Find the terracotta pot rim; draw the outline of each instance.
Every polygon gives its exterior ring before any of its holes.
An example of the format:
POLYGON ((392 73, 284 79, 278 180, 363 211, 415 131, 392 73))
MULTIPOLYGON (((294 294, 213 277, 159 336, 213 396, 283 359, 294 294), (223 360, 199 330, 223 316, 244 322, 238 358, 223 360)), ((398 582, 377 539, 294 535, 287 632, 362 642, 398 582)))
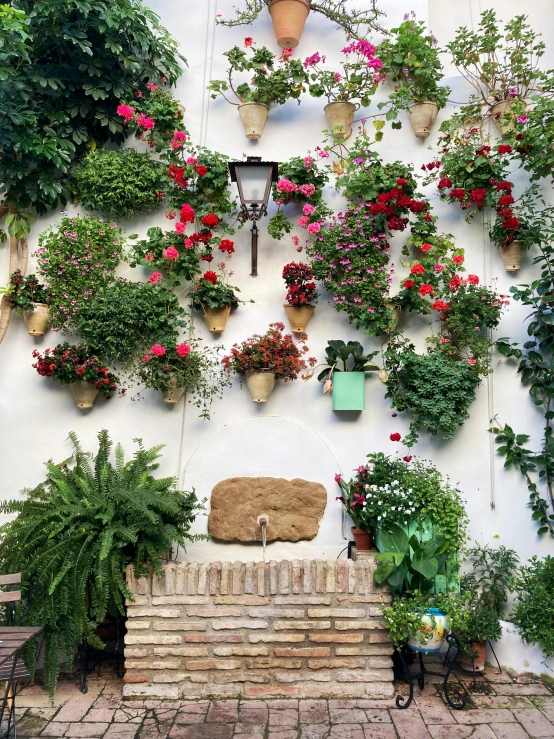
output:
POLYGON ((317 304, 311 304, 309 303, 301 305, 292 305, 288 303, 286 303, 282 305, 285 308, 291 308, 298 309, 311 308, 315 309, 316 305, 317 304))
POLYGON ((438 108, 438 104, 435 102, 431 100, 417 100, 419 101, 414 100, 410 105, 409 107, 412 107, 416 105, 432 105, 438 108))
POLYGON ((326 104, 324 108, 324 112, 328 107, 335 105, 347 105, 352 106, 353 109, 356 110, 358 109, 358 104, 356 104, 350 101, 331 101, 326 104))
POLYGON ((241 107, 248 106, 257 106, 266 108, 269 112, 269 105, 267 104, 250 101, 246 101, 248 102, 243 102, 239 103, 237 107, 240 109, 241 107))

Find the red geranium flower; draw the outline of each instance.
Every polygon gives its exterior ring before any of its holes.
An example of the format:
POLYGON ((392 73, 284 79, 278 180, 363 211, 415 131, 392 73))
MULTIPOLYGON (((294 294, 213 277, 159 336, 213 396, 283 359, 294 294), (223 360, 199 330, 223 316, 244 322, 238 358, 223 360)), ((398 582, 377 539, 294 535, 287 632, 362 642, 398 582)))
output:
POLYGON ((400 441, 401 440, 401 436, 400 433, 397 432, 395 433, 390 434, 390 440, 396 442, 400 441))
POLYGON ((419 292, 421 296, 432 295, 434 292, 433 287, 429 284, 422 284, 419 289, 419 292))
POLYGON ((204 177, 207 173, 208 172, 207 168, 203 165, 199 165, 194 167, 194 171, 201 177, 204 177))
POLYGON ((461 264, 465 261, 465 257, 461 255, 457 255, 459 256, 454 256, 452 260, 455 264, 461 264))
POLYGON ((410 270, 411 274, 421 274, 425 273, 425 268, 422 264, 418 263, 414 265, 413 265, 410 270))
POLYGON ((433 310, 440 312, 442 312, 448 310, 449 306, 448 304, 441 300, 436 300, 432 305, 433 310))
POLYGON ((412 460, 412 456, 410 455, 406 455, 408 456, 404 456, 403 459, 406 462, 410 462, 412 460))
POLYGON ((209 227, 216 227, 219 223, 219 219, 216 215, 209 213, 201 219, 202 224, 209 227))
POLYGON ((203 276, 203 279, 214 284, 216 284, 217 280, 217 275, 214 271, 208 270, 210 271, 205 272, 203 276))
POLYGON ((234 246, 234 242, 233 242, 228 239, 222 239, 222 240, 219 245, 219 250, 223 252, 228 252, 226 253, 231 254, 235 251, 234 246))
POLYGON ((404 281, 403 286, 405 288, 412 288, 415 286, 415 282, 412 280, 408 279, 404 281))

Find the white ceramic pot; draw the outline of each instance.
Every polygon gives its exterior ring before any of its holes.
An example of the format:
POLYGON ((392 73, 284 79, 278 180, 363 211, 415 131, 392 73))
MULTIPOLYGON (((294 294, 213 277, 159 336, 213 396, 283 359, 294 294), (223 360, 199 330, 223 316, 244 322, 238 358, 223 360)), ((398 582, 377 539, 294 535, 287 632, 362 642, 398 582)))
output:
POLYGON ((266 403, 274 387, 276 379, 275 374, 268 372, 260 372, 252 371, 246 373, 246 382, 252 398, 252 401, 256 403, 266 403))
POLYGON ((327 104, 324 109, 328 128, 337 139, 348 139, 352 132, 352 123, 354 114, 356 107, 352 102, 342 102, 332 102, 327 104))
POLYGON ((251 102, 247 102, 239 105, 238 110, 245 132, 246 137, 251 140, 257 140, 261 138, 264 126, 267 120, 269 109, 268 105, 251 102))
POLYGON ((30 311, 23 311, 23 315, 28 331, 29 335, 36 336, 43 336, 48 329, 50 324, 49 313, 49 307, 47 304, 31 302, 33 309, 30 311))
POLYGON ((442 611, 435 608, 429 608, 422 617, 422 625, 415 633, 410 636, 408 643, 410 649, 417 652, 434 653, 439 652, 449 632, 449 617, 442 611))
POLYGON ((439 108, 433 101, 423 101, 414 103, 409 107, 410 115, 410 124, 417 138, 424 139, 428 137, 437 118, 439 108))

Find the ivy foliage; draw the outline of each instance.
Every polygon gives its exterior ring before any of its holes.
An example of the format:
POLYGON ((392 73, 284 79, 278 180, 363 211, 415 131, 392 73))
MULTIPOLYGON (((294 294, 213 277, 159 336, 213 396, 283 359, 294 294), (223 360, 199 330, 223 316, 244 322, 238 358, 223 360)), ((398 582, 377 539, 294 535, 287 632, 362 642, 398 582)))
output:
POLYGON ((518 600, 514 606, 513 621, 519 628, 520 635, 525 642, 537 644, 542 650, 547 658, 554 656, 554 625, 552 617, 554 610, 554 557, 550 556, 540 559, 534 556, 527 565, 521 568, 514 582, 514 589, 518 600))
POLYGON ((73 173, 73 183, 77 200, 88 210, 119 220, 133 217, 141 213, 152 211, 161 205, 163 195, 165 168, 160 163, 152 159, 148 153, 141 153, 128 148, 116 151, 96 150, 86 154, 73 173))
MULTIPOLYGON (((133 599, 125 580, 125 571, 128 564, 134 565, 136 575, 144 574, 150 564, 156 573, 161 571, 159 558, 167 555, 174 543, 184 547, 187 541, 196 538, 189 533, 198 507, 195 493, 173 489, 177 478, 155 478, 161 446, 145 449, 140 440, 132 460, 126 462, 122 446, 115 448, 115 464, 110 459, 113 444, 104 429, 98 434, 99 446, 96 454, 83 451, 75 434, 71 433, 74 465, 46 463, 47 479, 34 489, 25 491, 27 497, 2 504, 1 513, 16 517, 1 527, 0 571, 4 574, 21 570, 23 598, 17 612, 19 624, 40 626, 44 628, 45 646, 43 676, 46 687, 53 696, 59 672, 60 654, 64 651, 68 670, 72 666, 75 649, 85 642, 101 650, 105 646, 94 632, 113 607, 121 614, 125 614, 125 599, 133 599)), ((37 645, 33 642, 27 652, 27 660, 33 672, 37 656, 37 645)))
POLYGON ((19 209, 34 208, 40 214, 68 202, 71 194, 69 171, 75 159, 86 150, 110 141, 121 143, 126 136, 121 120, 116 113, 117 104, 130 95, 140 82, 163 75, 173 85, 181 73, 180 62, 187 62, 177 51, 177 43, 160 24, 158 16, 138 0, 37 0, 14 0, 10 6, 1 6, 0 17, 4 53, 0 62, 0 177, 4 187, 6 201, 19 209))

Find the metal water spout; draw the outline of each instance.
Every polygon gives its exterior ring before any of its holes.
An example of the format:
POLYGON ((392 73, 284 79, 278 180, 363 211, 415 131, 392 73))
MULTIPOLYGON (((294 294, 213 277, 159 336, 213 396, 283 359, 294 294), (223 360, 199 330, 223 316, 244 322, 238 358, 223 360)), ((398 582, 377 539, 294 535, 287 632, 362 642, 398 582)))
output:
POLYGON ((269 518, 268 514, 264 513, 259 515, 257 519, 257 525, 261 527, 262 531, 262 541, 263 561, 266 562, 266 555, 267 533, 267 527, 269 523, 269 518))

